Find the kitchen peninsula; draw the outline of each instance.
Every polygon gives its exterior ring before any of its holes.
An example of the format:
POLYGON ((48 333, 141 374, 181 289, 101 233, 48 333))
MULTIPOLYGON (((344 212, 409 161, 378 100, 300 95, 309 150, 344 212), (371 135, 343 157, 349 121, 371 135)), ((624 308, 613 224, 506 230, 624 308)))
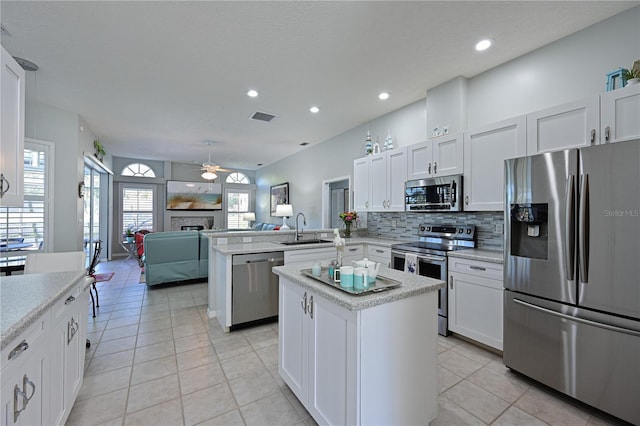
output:
POLYGON ((354 296, 301 274, 301 269, 311 266, 303 263, 293 263, 273 268, 279 279, 279 374, 309 412, 319 424, 387 425, 408 424, 427 424, 437 416, 437 290, 444 286, 444 282, 382 267, 377 275, 403 282, 401 286, 378 293, 354 296))

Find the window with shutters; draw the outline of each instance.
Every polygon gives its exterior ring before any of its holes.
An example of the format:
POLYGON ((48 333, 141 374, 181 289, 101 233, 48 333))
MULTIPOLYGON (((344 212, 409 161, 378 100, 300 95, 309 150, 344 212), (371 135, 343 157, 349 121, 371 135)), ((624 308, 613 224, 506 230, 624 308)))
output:
POLYGON ((24 156, 24 199, 22 207, 0 207, 0 242, 3 252, 17 253, 23 250, 41 250, 45 247, 46 237, 50 234, 49 223, 49 190, 53 185, 50 169, 50 159, 52 155, 53 148, 52 144, 25 141, 24 156))
POLYGON ((232 189, 225 191, 227 196, 227 228, 232 229, 242 229, 250 227, 250 223, 244 219, 244 214, 250 211, 250 207, 253 190, 247 190, 232 189))
POLYGON ((131 163, 123 168, 121 175, 124 176, 141 177, 154 178, 156 177, 154 171, 150 167, 145 164, 141 163, 131 163))
POLYGON ((131 184, 123 184, 121 192, 122 208, 122 232, 124 235, 127 229, 132 229, 134 232, 142 229, 153 231, 155 226, 154 219, 155 185, 131 184))

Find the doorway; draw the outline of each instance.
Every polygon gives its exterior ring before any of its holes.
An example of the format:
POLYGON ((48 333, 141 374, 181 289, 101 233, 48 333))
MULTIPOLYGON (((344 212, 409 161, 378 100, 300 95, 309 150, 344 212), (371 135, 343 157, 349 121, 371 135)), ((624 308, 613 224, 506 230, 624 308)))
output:
POLYGON ((108 242, 108 234, 109 230, 107 216, 107 209, 109 192, 108 171, 104 170, 85 158, 83 188, 79 189, 83 194, 83 248, 89 261, 93 256, 95 242, 99 240, 103 241, 101 258, 106 258, 108 242))
POLYGON ((341 228, 343 225, 338 216, 339 213, 350 210, 351 202, 351 176, 344 176, 331 179, 324 180, 322 184, 322 229, 337 228, 341 228))

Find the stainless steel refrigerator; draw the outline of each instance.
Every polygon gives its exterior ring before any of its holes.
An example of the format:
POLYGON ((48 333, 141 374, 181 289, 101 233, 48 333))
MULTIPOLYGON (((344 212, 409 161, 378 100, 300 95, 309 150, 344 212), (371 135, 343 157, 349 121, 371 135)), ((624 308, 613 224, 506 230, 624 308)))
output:
POLYGON ((640 140, 542 154, 505 161, 504 356, 506 366, 590 405, 634 424, 640 424, 640 140))

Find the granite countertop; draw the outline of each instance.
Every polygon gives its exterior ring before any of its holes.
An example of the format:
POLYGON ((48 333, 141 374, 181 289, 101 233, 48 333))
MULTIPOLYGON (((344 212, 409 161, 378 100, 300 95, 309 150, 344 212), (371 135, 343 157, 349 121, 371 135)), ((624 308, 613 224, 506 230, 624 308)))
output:
MULTIPOLYGON (((313 244, 287 245, 281 244, 280 241, 264 241, 262 242, 254 242, 231 244, 222 244, 214 245, 213 249, 218 252, 225 255, 272 252, 275 251, 284 251, 334 247, 333 242, 313 244)), ((345 238, 346 246, 361 244, 372 244, 385 246, 389 247, 393 244, 400 242, 400 240, 364 237, 345 238)), ((332 237, 323 237, 320 239, 332 240, 332 237)), ((307 236, 303 239, 309 239, 307 236)), ((293 240, 289 238, 287 241, 293 240)))
POLYGON ((311 267, 311 263, 307 264, 300 262, 287 265, 274 267, 273 272, 282 277, 286 278, 334 303, 351 311, 356 311, 425 293, 435 291, 445 286, 445 282, 392 269, 387 268, 381 265, 378 275, 400 281, 402 285, 390 290, 364 295, 352 295, 330 286, 314 279, 301 274, 299 270, 311 267))
POLYGON ((19 275, 3 277, 0 286, 0 350, 4 348, 39 317, 43 314, 61 297, 87 275, 85 270, 63 272, 19 275))
POLYGON ((463 250, 460 250, 447 253, 449 257, 455 257, 488 262, 494 263, 498 263, 503 264, 503 251, 480 249, 467 249, 463 250))

